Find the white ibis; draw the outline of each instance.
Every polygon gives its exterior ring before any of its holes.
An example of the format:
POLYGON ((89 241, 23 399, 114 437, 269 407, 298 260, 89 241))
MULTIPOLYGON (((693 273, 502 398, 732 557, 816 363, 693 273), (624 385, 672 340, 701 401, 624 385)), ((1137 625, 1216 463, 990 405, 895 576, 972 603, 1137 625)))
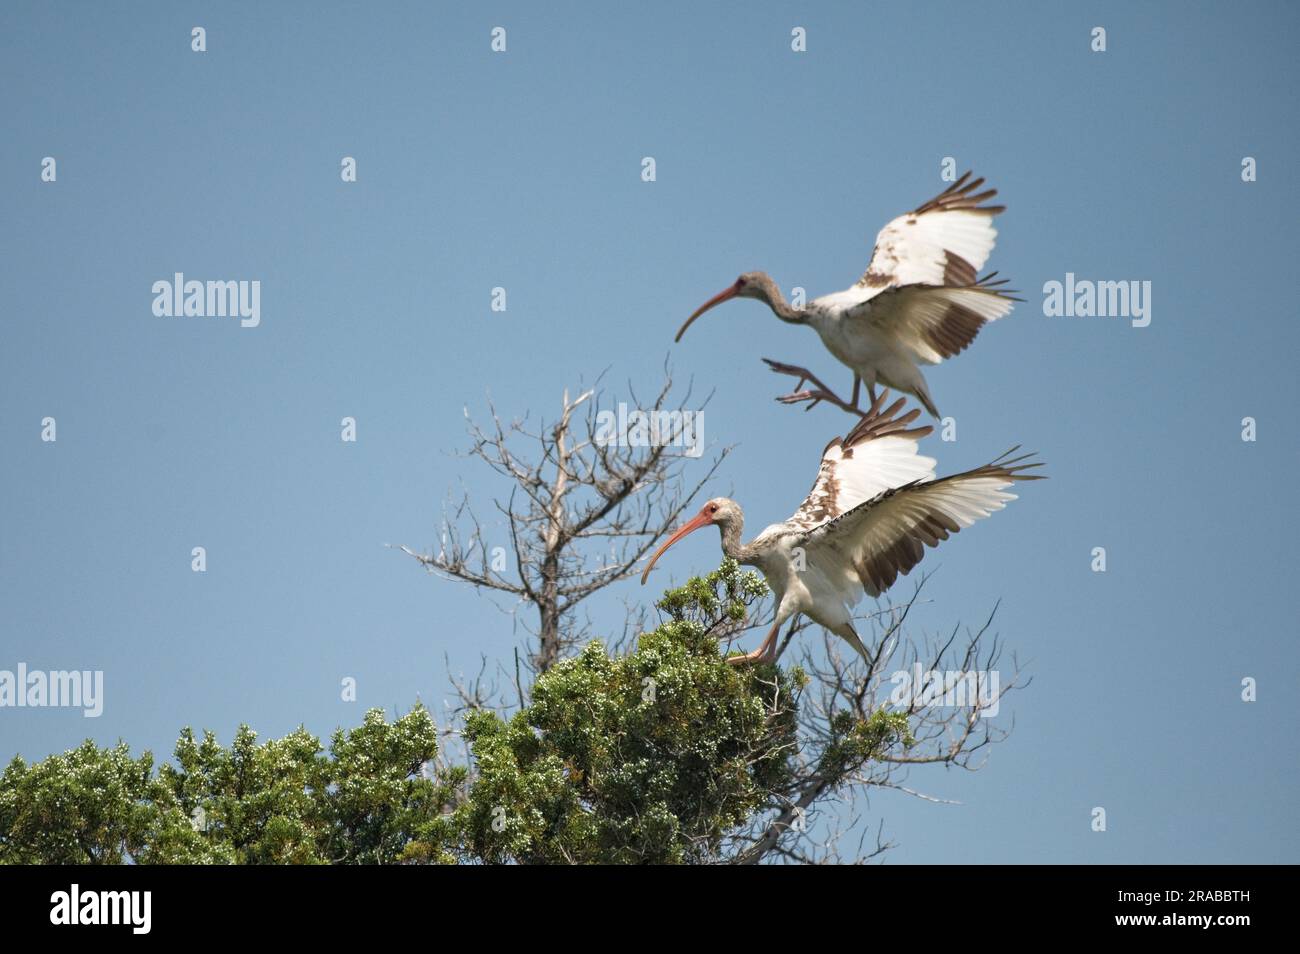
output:
POLYGON ((846 437, 833 439, 824 450, 817 478, 806 500, 789 520, 766 527, 750 544, 741 543, 743 516, 740 506, 728 498, 713 498, 654 553, 642 573, 642 585, 660 556, 683 537, 707 525, 719 526, 724 555, 761 570, 776 598, 776 616, 770 631, 757 651, 728 659, 733 663, 774 662, 779 628, 799 612, 846 640, 868 661, 867 651, 853 627, 850 609, 865 594, 877 597, 920 562, 926 546, 935 547, 950 535, 1001 508, 1016 496, 1004 490, 1015 482, 1042 478, 1025 472, 1041 465, 1026 462, 1033 454, 1011 457, 1016 447, 983 467, 935 480, 934 460, 917 453, 917 441, 932 431, 930 426, 908 428, 920 409, 896 416, 905 401, 901 398, 882 410, 888 391, 884 391, 846 437))
POLYGON ((824 400, 857 412, 860 383, 865 382, 873 402, 877 383, 915 396, 937 420, 940 416, 919 366, 936 364, 965 350, 985 323, 1008 314, 1017 298, 991 275, 976 279, 996 243, 992 219, 1006 207, 981 204, 997 194, 994 189, 976 193, 984 179, 969 180, 969 171, 940 195, 888 223, 880 232, 866 272, 852 288, 811 300, 802 309, 790 306, 771 277, 760 271, 746 273, 695 311, 676 334, 677 342, 698 317, 722 302, 739 297, 761 300, 784 322, 811 326, 834 357, 854 371, 852 401, 845 403, 804 368, 768 361, 773 370, 800 377, 795 393, 780 398, 787 403, 824 400), (805 380, 818 384, 815 390, 797 392, 805 380))

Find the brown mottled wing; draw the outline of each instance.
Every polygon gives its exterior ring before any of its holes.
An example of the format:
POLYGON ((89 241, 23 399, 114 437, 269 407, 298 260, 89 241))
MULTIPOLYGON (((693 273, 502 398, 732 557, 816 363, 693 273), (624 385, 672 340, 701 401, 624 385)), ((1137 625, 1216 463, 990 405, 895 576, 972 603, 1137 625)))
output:
POLYGON ((868 268, 856 284, 861 287, 880 291, 909 285, 968 286, 976 283, 978 271, 983 268, 994 246, 997 233, 992 224, 993 217, 1005 210, 1005 206, 981 204, 997 195, 996 190, 976 191, 984 182, 983 177, 969 182, 972 173, 967 172, 944 192, 910 212, 893 219, 879 232, 868 268))
POLYGON ((986 466, 952 476, 890 489, 808 533, 804 545, 809 568, 817 573, 816 583, 826 586, 851 605, 863 592, 877 597, 920 562, 927 547, 935 547, 951 535, 998 510, 1017 496, 1004 490, 1016 482, 1041 479, 1040 475, 1024 473, 1042 464, 1029 461, 1032 455, 1011 458, 1014 449, 986 466))
POLYGON ((910 285, 886 290, 855 310, 853 317, 865 320, 881 334, 891 338, 919 362, 936 364, 961 352, 972 343, 984 324, 1009 314, 1018 299, 1012 291, 1003 288, 1005 281, 992 281, 994 273, 974 284, 963 287, 919 285, 910 285))
POLYGON ((906 400, 900 398, 888 407, 883 407, 889 391, 882 391, 867 413, 847 436, 833 439, 824 450, 817 478, 806 499, 786 524, 798 530, 809 531, 894 487, 933 478, 935 461, 917 453, 917 442, 933 430, 928 426, 908 428, 920 413, 919 408, 898 416, 906 400))

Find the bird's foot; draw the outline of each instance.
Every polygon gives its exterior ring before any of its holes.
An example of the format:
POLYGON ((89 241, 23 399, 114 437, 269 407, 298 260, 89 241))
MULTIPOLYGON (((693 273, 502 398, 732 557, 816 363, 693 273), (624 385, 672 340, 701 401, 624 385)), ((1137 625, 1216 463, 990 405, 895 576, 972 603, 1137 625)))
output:
POLYGON ((818 404, 824 401, 852 414, 860 417, 867 413, 853 403, 847 402, 840 398, 813 373, 804 368, 779 362, 764 358, 764 361, 774 373, 790 375, 798 379, 794 389, 791 393, 779 396, 775 399, 780 403, 791 404, 807 403, 805 410, 810 410, 818 404), (812 388, 802 388, 805 382, 812 384, 812 388))
POLYGON ((843 404, 834 394, 818 388, 816 389, 805 389, 777 396, 776 400, 781 403, 791 405, 806 403, 805 411, 809 411, 824 400, 843 408, 843 404))
POLYGON ((727 663, 734 666, 757 664, 775 664, 778 654, 778 639, 781 622, 777 621, 773 625, 768 634, 757 650, 747 654, 727 657, 727 663))
POLYGON ((750 665, 774 663, 776 659, 775 647, 760 646, 760 648, 748 654, 728 656, 725 661, 731 666, 746 666, 750 665))

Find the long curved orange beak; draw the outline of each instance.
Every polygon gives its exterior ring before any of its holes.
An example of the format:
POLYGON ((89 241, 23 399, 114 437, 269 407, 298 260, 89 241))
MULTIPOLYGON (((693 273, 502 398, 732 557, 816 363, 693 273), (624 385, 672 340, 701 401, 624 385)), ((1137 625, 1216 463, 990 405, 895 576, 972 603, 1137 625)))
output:
POLYGON ((739 284, 734 284, 707 301, 690 316, 677 333, 675 337, 675 342, 679 342, 687 329, 698 317, 714 307, 737 296, 739 289, 739 284))
POLYGON ((708 525, 712 522, 712 518, 703 510, 680 528, 654 553, 643 571, 640 584, 645 585, 649 573, 662 554, 678 541, 696 530, 708 525))

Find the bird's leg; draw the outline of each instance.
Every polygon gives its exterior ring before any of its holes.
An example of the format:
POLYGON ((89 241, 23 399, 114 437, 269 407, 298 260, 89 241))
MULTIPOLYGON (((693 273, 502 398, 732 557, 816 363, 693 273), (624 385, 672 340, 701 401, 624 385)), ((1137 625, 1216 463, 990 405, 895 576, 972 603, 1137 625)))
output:
POLYGON ((833 630, 839 635, 846 640, 863 659, 870 671, 873 665, 873 660, 851 623, 849 622, 844 624, 844 628, 833 630))
MULTIPOLYGON (((859 404, 860 387, 862 382, 860 377, 855 371, 853 383, 851 403, 854 408, 858 408, 859 404)), ((874 396, 873 401, 874 404, 874 396)))
POLYGON ((727 657, 727 663, 731 665, 767 664, 774 663, 776 659, 778 635, 782 621, 778 619, 773 625, 767 636, 757 650, 748 654, 727 657))
POLYGON ((792 393, 776 397, 779 402, 789 404, 809 402, 806 410, 810 410, 820 402, 825 401, 860 417, 865 413, 853 403, 846 402, 829 389, 816 375, 804 368, 778 362, 764 358, 770 369, 779 374, 786 374, 796 377, 798 381, 792 393), (815 387, 800 390, 805 381, 811 383, 815 387))

